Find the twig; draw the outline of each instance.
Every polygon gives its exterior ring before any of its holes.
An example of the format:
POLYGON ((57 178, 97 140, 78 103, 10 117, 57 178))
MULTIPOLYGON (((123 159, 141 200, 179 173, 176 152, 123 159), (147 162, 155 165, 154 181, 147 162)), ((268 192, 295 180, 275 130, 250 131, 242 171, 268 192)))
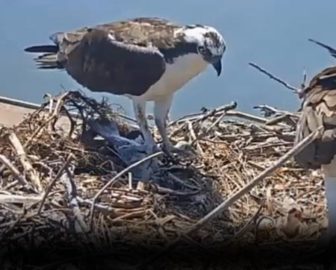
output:
POLYGON ((238 103, 234 102, 230 104, 232 106, 226 106, 228 107, 224 108, 223 109, 220 116, 206 129, 205 134, 206 134, 214 127, 219 124, 221 120, 222 121, 223 118, 227 115, 228 111, 236 109, 237 105, 237 104, 238 103))
POLYGON ((28 183, 25 178, 19 171, 4 155, 0 154, 0 162, 4 164, 14 175, 20 182, 23 186, 28 186, 28 183))
MULTIPOLYGON (((143 211, 146 209, 138 208, 131 208, 133 209, 125 208, 114 208, 109 205, 105 205, 97 203, 95 203, 95 209, 96 209, 105 214, 108 214, 110 218, 111 217, 116 217, 124 215, 126 213, 131 213, 137 211, 143 211)), ((93 204, 93 202, 92 201, 88 199, 84 199, 80 197, 77 197, 77 199, 80 205, 86 206, 90 206, 90 208, 93 204)))
POLYGON ((162 194, 168 194, 178 196, 192 196, 197 194, 201 191, 197 190, 187 192, 185 192, 174 190, 168 188, 157 186, 155 186, 155 189, 157 193, 162 194))
POLYGON ((73 179, 73 175, 67 167, 65 169, 66 172, 62 174, 60 178, 61 180, 64 184, 66 188, 68 195, 68 199, 70 207, 72 208, 73 214, 75 218, 75 222, 74 226, 76 231, 79 232, 88 232, 89 230, 88 226, 87 225, 84 220, 83 216, 80 210, 77 199, 77 189, 73 179), (80 226, 77 229, 76 223, 80 226))
POLYGON ((332 56, 336 58, 336 49, 335 49, 330 46, 316 40, 310 38, 309 40, 308 38, 309 41, 314 43, 328 50, 331 55, 332 56))
POLYGON ((311 134, 301 141, 294 147, 274 163, 274 164, 263 171, 251 181, 242 188, 236 192, 201 219, 188 229, 185 233, 181 235, 175 240, 168 244, 165 249, 152 257, 143 264, 140 265, 140 269, 145 266, 149 263, 157 259, 165 253, 170 250, 174 248, 183 237, 185 235, 189 235, 195 232, 219 215, 225 210, 231 206, 244 195, 248 192, 262 180, 267 176, 272 173, 288 160, 292 157, 300 152, 308 145, 321 135, 321 131, 324 127, 320 127, 320 128, 311 133, 311 134))
POLYGON ((263 116, 268 117, 274 114, 283 114, 290 115, 295 117, 299 117, 293 113, 286 111, 277 109, 271 106, 263 104, 264 105, 257 105, 252 108, 254 109, 258 109, 263 112, 264 112, 265 115, 263 116))
POLYGON ((161 151, 150 155, 132 164, 120 172, 104 185, 96 194, 93 198, 92 201, 93 202, 90 209, 90 228, 92 228, 93 221, 93 217, 95 206, 96 201, 101 194, 113 183, 120 177, 132 169, 138 166, 147 161, 159 156, 163 154, 163 152, 161 151))
POLYGON ((198 141, 198 139, 196 135, 191 121, 187 121, 187 124, 190 135, 192 140, 191 144, 197 143, 196 144, 197 148, 199 152, 203 157, 204 153, 204 152, 198 141))
POLYGON ((234 241, 233 240, 238 238, 245 234, 251 225, 251 224, 255 222, 264 206, 263 204, 261 205, 260 205, 257 211, 243 227, 235 234, 230 242, 234 241))
POLYGON ((36 203, 40 201, 42 196, 41 195, 35 196, 25 196, 13 194, 0 194, 0 204, 11 203, 18 203, 22 204, 31 203, 36 203))
POLYGON ((297 94, 300 94, 302 90, 299 88, 295 87, 291 85, 279 78, 275 76, 266 70, 254 63, 249 63, 249 65, 255 68, 261 72, 265 74, 271 78, 272 79, 276 81, 292 91, 297 94))
POLYGON ((33 183, 37 189, 38 191, 42 191, 42 188, 41 181, 37 173, 29 161, 26 153, 23 146, 14 132, 11 132, 8 136, 8 138, 15 150, 17 155, 18 155, 21 163, 25 171, 28 175, 30 179, 33 183))
POLYGON ((199 190, 199 188, 195 186, 189 184, 182 180, 178 177, 172 173, 170 172, 168 172, 168 176, 174 180, 174 181, 183 186, 187 188, 189 188, 193 190, 199 190))
POLYGON ((128 172, 128 181, 129 189, 132 190, 133 188, 133 180, 132 173, 130 172, 128 172))
POLYGON ((228 111, 233 110, 237 107, 237 103, 234 101, 232 102, 213 109, 210 111, 203 112, 191 114, 183 117, 175 121, 170 122, 169 125, 170 126, 188 121, 203 121, 209 117, 214 116, 223 112, 224 111, 228 111))
POLYGON ((46 189, 46 190, 42 199, 39 207, 37 212, 38 216, 40 214, 45 201, 52 188, 56 182, 62 175, 63 172, 67 167, 71 161, 73 157, 72 153, 71 155, 70 153, 66 161, 60 169, 53 180, 50 183, 46 189))
POLYGON ((266 123, 267 119, 250 114, 238 111, 233 110, 231 111, 227 111, 226 114, 228 116, 233 116, 245 119, 251 121, 259 123, 266 123))
POLYGON ((34 132, 25 143, 24 146, 25 148, 29 146, 30 142, 42 131, 42 129, 58 116, 58 114, 60 110, 63 105, 63 99, 70 94, 70 92, 66 92, 59 97, 58 98, 55 108, 53 112, 49 118, 43 122, 43 124, 39 126, 39 128, 34 131, 34 132))
POLYGON ((237 106, 237 102, 233 101, 231 103, 221 106, 210 111, 202 115, 196 120, 201 122, 212 116, 214 116, 219 113, 226 112, 231 111, 229 110, 234 110, 237 106))

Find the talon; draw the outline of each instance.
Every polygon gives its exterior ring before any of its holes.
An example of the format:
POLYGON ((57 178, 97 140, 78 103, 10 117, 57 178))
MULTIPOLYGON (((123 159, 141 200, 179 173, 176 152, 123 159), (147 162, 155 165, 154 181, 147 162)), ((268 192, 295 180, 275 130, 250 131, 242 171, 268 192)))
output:
POLYGON ((167 156, 173 160, 190 159, 194 159, 197 154, 196 152, 189 144, 187 145, 179 143, 175 146, 174 146, 170 143, 165 143, 162 145, 162 149, 167 155, 167 156))

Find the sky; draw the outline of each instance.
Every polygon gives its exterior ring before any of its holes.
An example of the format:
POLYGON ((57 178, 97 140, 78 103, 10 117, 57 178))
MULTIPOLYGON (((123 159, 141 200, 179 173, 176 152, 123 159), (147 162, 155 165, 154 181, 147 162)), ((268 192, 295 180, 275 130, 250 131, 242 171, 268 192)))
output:
MULTIPOLYGON (((49 43, 49 36, 54 32, 71 30, 81 27, 136 17, 147 16, 162 17, 183 24, 192 24, 199 23, 214 26, 223 34, 227 44, 227 50, 223 58, 223 72, 219 78, 211 67, 176 93, 170 115, 174 118, 187 114, 197 112, 203 107, 213 108, 235 100, 238 104, 238 109, 248 112, 253 112, 253 105, 266 104, 285 110, 296 110, 300 104, 297 96, 279 84, 271 80, 248 65, 249 62, 255 62, 293 85, 297 86, 301 84, 305 69, 309 79, 322 69, 335 63, 326 51, 309 42, 307 38, 313 38, 336 47, 336 37, 334 29, 335 19, 336 1, 332 0, 315 1, 311 0, 209 0, 205 1, 193 0, 166 1, 150 0, 72 0, 0 0, 0 95, 40 103, 45 93, 58 94, 65 88, 75 90, 82 88, 63 71, 41 71, 36 69, 33 60, 33 56, 24 52, 24 48, 31 45, 49 43)), ((120 97, 109 94, 103 94, 114 103, 122 104, 128 114, 133 114, 130 101, 125 97, 120 97)), ((89 96, 100 98, 101 94, 96 94, 84 89, 89 96)))

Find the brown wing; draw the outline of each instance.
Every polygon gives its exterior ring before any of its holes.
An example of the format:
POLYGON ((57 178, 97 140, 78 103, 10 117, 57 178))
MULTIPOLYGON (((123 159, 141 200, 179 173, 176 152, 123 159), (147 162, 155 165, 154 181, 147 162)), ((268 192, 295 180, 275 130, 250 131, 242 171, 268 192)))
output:
POLYGON ((165 70, 165 61, 161 51, 166 51, 174 47, 176 43, 176 39, 183 39, 183 36, 177 37, 173 34, 180 26, 159 18, 135 18, 135 19, 98 25, 91 28, 86 27, 72 31, 55 33, 51 38, 57 46, 34 46, 27 49, 27 51, 34 52, 46 52, 35 60, 40 64, 39 68, 65 68, 68 73, 80 84, 93 91, 97 91, 110 92, 116 94, 122 94, 141 95, 145 91, 160 78, 165 70))
POLYGON ((55 43, 59 45, 61 50, 67 50, 68 46, 74 45, 79 42, 90 29, 96 29, 111 33, 112 33, 116 40, 128 44, 137 45, 143 47, 151 46, 161 49, 166 49, 173 48, 178 37, 174 36, 174 31, 181 27, 181 26, 160 18, 150 18, 145 17, 136 19, 120 21, 97 25, 92 27, 86 27, 68 32, 61 32, 53 34, 51 38, 55 43))
POLYGON ((305 90, 305 95, 302 107, 302 110, 296 133, 296 143, 300 141, 323 124, 325 131, 321 139, 316 140, 305 148, 302 152, 295 156, 295 159, 302 167, 315 169, 320 168, 321 165, 330 163, 336 153, 336 67, 332 67, 324 70, 315 76, 311 81, 309 85, 305 90))
POLYGON ((109 92, 115 94, 122 94, 141 95, 152 85, 159 80, 165 70, 165 62, 161 53, 155 48, 141 46, 125 43, 111 39, 108 32, 104 30, 94 29, 85 34, 80 41, 71 46, 67 46, 63 56, 64 58, 63 65, 67 72, 79 83, 92 91, 100 91, 109 92))

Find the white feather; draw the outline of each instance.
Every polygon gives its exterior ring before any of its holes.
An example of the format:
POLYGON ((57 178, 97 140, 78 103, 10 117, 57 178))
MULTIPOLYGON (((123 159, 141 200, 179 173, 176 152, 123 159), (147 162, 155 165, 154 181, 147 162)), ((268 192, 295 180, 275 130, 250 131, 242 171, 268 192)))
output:
MULTIPOLYGON (((200 55, 196 54, 187 54, 174 59, 174 62, 171 64, 167 64, 166 69, 164 73, 159 80, 153 85, 141 96, 137 97, 147 101, 153 101, 162 99, 173 94, 182 87, 189 81, 203 71, 204 71, 208 64, 200 55)), ((126 95, 131 98, 133 96, 126 95)))
POLYGON ((210 26, 201 26, 203 27, 185 28, 185 27, 180 29, 175 32, 175 36, 177 36, 182 33, 185 35, 184 37, 186 41, 191 42, 197 42, 198 44, 203 46, 206 42, 207 43, 207 47, 211 52, 214 55, 221 55, 223 54, 225 49, 226 49, 226 44, 224 39, 222 35, 214 28, 210 26), (213 32, 218 36, 221 46, 215 46, 210 38, 205 38, 205 34, 209 32, 213 32))

